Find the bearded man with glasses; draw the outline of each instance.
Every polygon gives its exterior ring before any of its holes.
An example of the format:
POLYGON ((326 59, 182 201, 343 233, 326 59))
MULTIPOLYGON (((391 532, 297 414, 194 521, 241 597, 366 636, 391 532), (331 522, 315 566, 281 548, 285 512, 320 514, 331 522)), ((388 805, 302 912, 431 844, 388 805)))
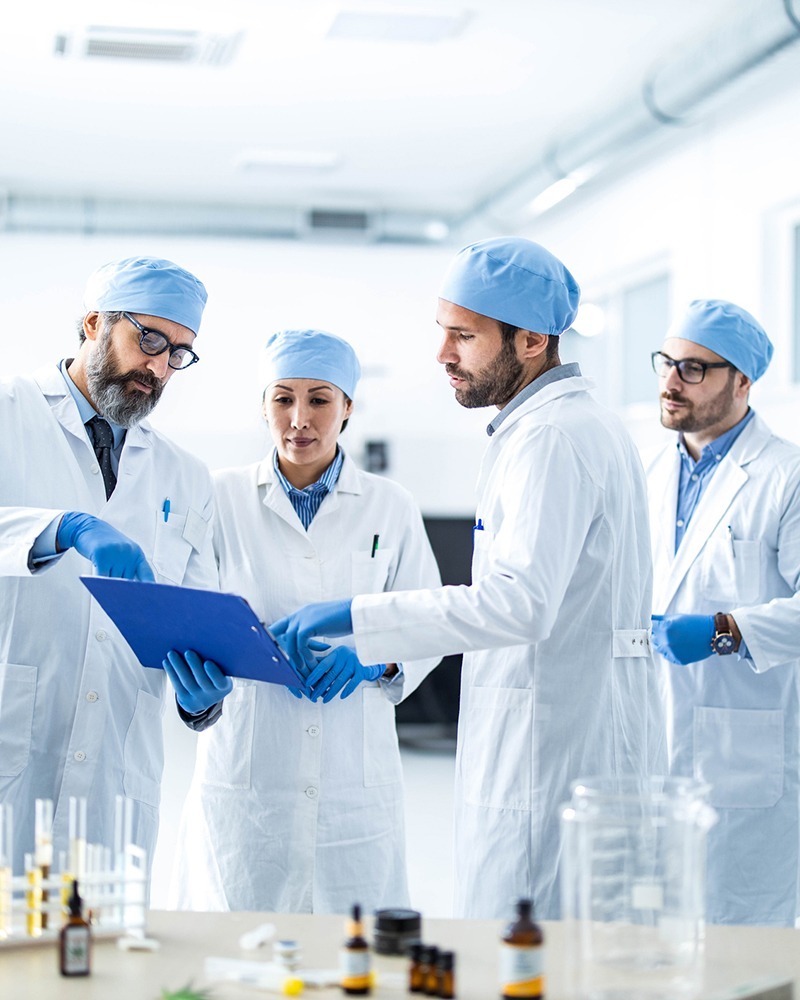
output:
POLYGON ((653 642, 659 654, 660 682, 668 724, 670 772, 706 781, 720 820, 709 834, 707 872, 707 918, 710 922, 793 926, 800 911, 800 706, 798 702, 800 610, 800 448, 776 436, 749 406, 750 390, 769 365, 774 349, 762 326, 741 307, 722 300, 696 300, 669 331, 661 350, 651 356, 659 382, 661 424, 679 433, 647 469, 654 559, 653 642))
MULTIPOLYGON (((112 845, 116 795, 134 800, 132 839, 152 857, 156 837, 163 757, 161 719, 166 684, 164 671, 144 669, 78 578, 86 573, 212 589, 218 586, 211 538, 212 488, 207 468, 151 427, 146 420, 173 375, 198 359, 193 348, 207 296, 202 281, 168 260, 146 257, 111 262, 98 269, 87 282, 76 357, 49 364, 31 377, 0 378, 0 726, 0 802, 14 807, 14 873, 23 872, 23 852, 33 850, 35 799, 54 801, 53 857, 68 849, 69 798, 87 798, 87 834, 93 843, 112 845)), ((214 664, 180 658, 177 691, 180 714, 191 728, 202 728, 219 718, 221 700, 232 685, 214 664)))

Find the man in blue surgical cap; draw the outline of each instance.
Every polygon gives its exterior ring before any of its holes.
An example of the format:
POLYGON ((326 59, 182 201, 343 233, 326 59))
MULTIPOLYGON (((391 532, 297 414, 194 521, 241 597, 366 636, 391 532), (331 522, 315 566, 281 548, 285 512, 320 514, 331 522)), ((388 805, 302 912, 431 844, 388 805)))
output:
POLYGON ((712 922, 795 925, 800 875, 800 708, 798 704, 798 620, 800 604, 800 448, 775 436, 749 405, 750 388, 766 371, 774 350, 765 331, 751 314, 729 301, 695 300, 669 330, 662 348, 652 356, 659 383, 662 425, 677 432, 677 441, 667 445, 648 470, 655 571, 653 640, 661 656, 661 682, 668 711, 671 772, 700 778, 711 786, 710 799, 721 818, 709 836, 707 917, 712 922))
MULTIPOLYGON (((0 380, 0 617, 0 802, 14 806, 15 873, 22 872, 23 852, 33 850, 35 799, 54 800, 53 848, 66 851, 69 799, 88 799, 87 837, 111 847, 117 794, 134 801, 133 838, 151 857, 155 842, 162 764, 161 720, 164 672, 142 668, 122 638, 78 578, 85 573, 213 588, 217 580, 211 540, 212 490, 206 468, 155 430, 145 421, 172 377, 195 362, 194 344, 206 300, 206 289, 195 276, 165 259, 142 257, 111 262, 98 269, 88 281, 76 355, 45 367, 32 376, 0 380)), ((215 666, 179 658, 172 672, 184 720, 199 729, 220 714, 217 704, 231 685, 215 666)))
MULTIPOLYGON (((488 240, 465 247, 454 259, 441 287, 437 318, 442 338, 438 355, 461 406, 496 408, 479 477, 471 586, 360 596, 350 601, 308 606, 272 627, 294 656, 301 656, 309 638, 352 633, 362 663, 394 662, 465 651, 459 724, 455 810, 455 915, 480 918, 508 917, 515 898, 531 895, 541 918, 558 917, 559 806, 569 798, 571 781, 594 773, 643 775, 659 765, 663 728, 649 643, 651 564, 644 475, 638 453, 618 419, 595 401, 577 365, 560 362, 559 337, 575 320, 580 289, 567 268, 539 244, 516 237, 488 240)), ((310 689, 327 684, 322 663, 306 680, 310 689)))

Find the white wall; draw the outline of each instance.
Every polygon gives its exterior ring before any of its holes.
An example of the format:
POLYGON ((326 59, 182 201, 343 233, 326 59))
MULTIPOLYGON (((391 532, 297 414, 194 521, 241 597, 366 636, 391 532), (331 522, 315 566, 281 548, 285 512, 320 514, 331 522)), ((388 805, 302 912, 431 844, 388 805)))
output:
MULTIPOLYGON (((645 164, 598 190, 588 187, 528 228, 525 234, 554 250, 567 263, 582 285, 585 301, 605 299, 646 273, 669 271, 673 310, 676 315, 694 298, 726 297, 751 311, 764 325, 777 349, 771 367, 752 392, 751 401, 778 433, 800 443, 800 423, 797 419, 800 387, 791 383, 792 340, 792 229, 800 220, 800 84, 780 94, 752 99, 748 107, 721 115, 687 132, 674 153, 645 164)), ((640 447, 647 452, 666 437, 658 425, 655 375, 652 406, 630 408, 625 415, 640 447)), ((621 331, 613 328, 606 334, 609 352, 617 350, 621 331)))

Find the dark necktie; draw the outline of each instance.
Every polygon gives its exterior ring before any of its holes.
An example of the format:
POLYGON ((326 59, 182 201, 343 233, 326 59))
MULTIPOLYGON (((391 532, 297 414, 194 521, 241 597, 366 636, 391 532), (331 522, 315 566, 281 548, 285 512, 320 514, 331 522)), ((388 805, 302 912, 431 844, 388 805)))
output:
POLYGON ((95 416, 86 423, 103 478, 106 492, 106 498, 109 499, 115 487, 117 480, 112 466, 111 455, 113 444, 113 432, 108 422, 99 416, 95 416))

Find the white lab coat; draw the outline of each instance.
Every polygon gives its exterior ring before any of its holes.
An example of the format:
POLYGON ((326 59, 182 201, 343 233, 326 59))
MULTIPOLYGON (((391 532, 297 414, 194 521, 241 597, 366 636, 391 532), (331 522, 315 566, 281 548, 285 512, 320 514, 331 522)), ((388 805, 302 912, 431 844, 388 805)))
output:
MULTIPOLYGON (((326 705, 298 699, 281 686, 239 679, 224 703, 222 719, 199 736, 196 769, 184 809, 172 903, 180 908, 346 913, 356 901, 368 912, 379 906, 407 905, 402 776, 393 705, 414 690, 438 660, 404 663, 401 678, 361 685, 348 699, 337 698, 326 705)), ((334 491, 325 498, 306 533, 274 471, 272 455, 257 465, 215 473, 218 519, 215 537, 222 589, 243 595, 266 624, 309 602, 347 598, 357 593, 438 585, 441 578, 417 507, 409 493, 396 483, 358 470, 347 455, 334 491), (378 550, 371 556, 374 535, 379 535, 378 550)))
POLYGON ((90 562, 71 550, 32 573, 28 566, 29 552, 38 534, 64 510, 86 511, 107 521, 141 545, 160 582, 216 588, 216 575, 210 529, 214 498, 207 469, 144 422, 128 430, 121 455, 117 486, 108 502, 97 462, 74 401, 56 364, 29 378, 0 379, 0 741, 0 799, 14 808, 15 870, 21 872, 24 852, 33 851, 34 800, 38 797, 54 799, 54 858, 67 849, 69 796, 88 798, 87 840, 112 847, 116 794, 134 799, 133 840, 152 856, 156 838, 162 758, 163 671, 142 668, 113 624, 77 577, 94 573, 90 562), (165 497, 172 501, 168 523, 161 512, 165 497))
POLYGON ((775 436, 756 414, 721 461, 692 516, 677 553, 674 546, 680 459, 675 443, 668 445, 648 468, 655 569, 654 610, 659 614, 732 612, 753 660, 714 656, 690 666, 675 666, 658 656, 667 715, 670 765, 673 774, 693 775, 712 784, 711 801, 721 818, 709 834, 707 918, 712 922, 793 925, 798 909, 800 814, 800 708, 798 700, 798 663, 800 640, 800 448, 775 436))
POLYGON ((651 570, 644 476, 639 456, 620 422, 590 397, 591 380, 577 376, 550 383, 512 411, 491 438, 481 469, 477 513, 484 530, 474 530, 473 585, 407 594, 358 597, 352 602, 356 644, 362 660, 465 652, 458 736, 455 819, 456 916, 483 918, 508 917, 516 898, 532 895, 538 916, 552 919, 561 913, 556 873, 560 854, 559 811, 575 778, 598 774, 643 774, 659 764, 662 727, 649 640, 651 570))

